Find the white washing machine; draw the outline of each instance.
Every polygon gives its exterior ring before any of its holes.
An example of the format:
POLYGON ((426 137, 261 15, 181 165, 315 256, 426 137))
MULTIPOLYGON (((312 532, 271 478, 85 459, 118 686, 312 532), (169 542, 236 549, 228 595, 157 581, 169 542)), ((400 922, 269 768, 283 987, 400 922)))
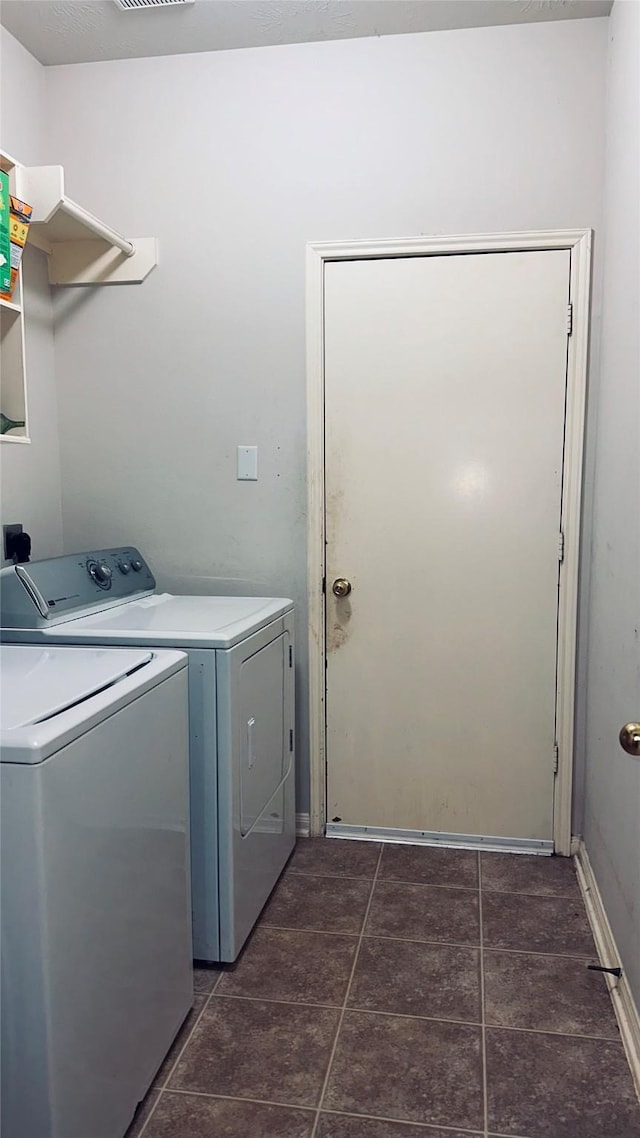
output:
POLYGON ((5 645, 0 649, 1 941, 1 1138, 122 1138, 193 1001, 189 871, 187 664, 185 654, 144 650, 5 645))
POLYGON ((234 962, 295 845, 294 683, 293 601, 283 598, 185 596, 157 593, 152 571, 136 548, 131 547, 88 552, 10 567, 0 571, 1 637, 22 642, 118 645, 183 649, 189 657, 192 903, 194 956, 201 961, 234 962))

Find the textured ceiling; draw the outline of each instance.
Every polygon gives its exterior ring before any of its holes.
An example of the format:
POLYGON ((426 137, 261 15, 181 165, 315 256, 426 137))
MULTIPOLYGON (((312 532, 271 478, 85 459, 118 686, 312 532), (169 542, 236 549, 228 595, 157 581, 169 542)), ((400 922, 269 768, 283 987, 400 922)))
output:
POLYGON ((608 15, 613 0, 197 0, 191 5, 122 12, 112 0, 1 0, 0 21, 42 64, 61 64, 318 41, 608 15))

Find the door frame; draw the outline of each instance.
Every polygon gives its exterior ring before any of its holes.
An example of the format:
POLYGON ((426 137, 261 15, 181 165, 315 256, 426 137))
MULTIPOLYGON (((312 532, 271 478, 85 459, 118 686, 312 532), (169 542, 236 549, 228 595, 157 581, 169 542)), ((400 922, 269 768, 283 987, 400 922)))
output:
POLYGON ((324 317, 324 266, 328 261, 475 253, 558 250, 570 250, 570 300, 572 307, 572 329, 568 338, 566 414, 561 529, 564 536, 564 556, 560 566, 556 708, 558 763, 554 792, 553 840, 556 853, 570 856, 573 767, 579 553, 584 431, 588 359, 592 229, 576 229, 382 240, 308 243, 306 257, 306 324, 308 484, 307 555, 309 619, 310 795, 310 828, 313 835, 322 835, 326 820, 326 726, 325 560, 324 317))

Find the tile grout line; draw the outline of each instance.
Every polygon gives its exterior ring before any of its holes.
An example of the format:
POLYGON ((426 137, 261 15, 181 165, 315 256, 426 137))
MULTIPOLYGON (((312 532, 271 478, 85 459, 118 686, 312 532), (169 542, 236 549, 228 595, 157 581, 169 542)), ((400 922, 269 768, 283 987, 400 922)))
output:
MULTIPOLYGON (((567 893, 545 893, 537 891, 499 889, 485 886, 484 892, 491 895, 504 896, 519 896, 544 900, 554 900, 575 901, 580 898, 575 892, 567 893)), ((449 888, 465 888, 451 886, 449 888)))
MULTIPOLYGON (((493 894, 513 896, 523 896, 551 900, 574 900, 579 899, 579 895, 574 891, 565 893, 530 891, 523 889, 502 889, 486 886, 484 892, 493 894)), ((414 886, 422 888, 447 889, 463 892, 472 893, 477 892, 477 887, 456 884, 449 882, 443 884, 430 881, 419 881, 408 879, 380 878, 380 884, 387 885, 393 885, 414 886)), ((371 881, 371 877, 367 875, 316 873, 290 869, 287 874, 294 877, 308 877, 321 878, 332 881, 346 880, 357 881, 371 881)))
MULTIPOLYGON (((478 887, 444 883, 446 884, 405 879, 379 878, 379 884, 391 886, 401 885, 406 886, 415 886, 421 888, 450 889, 459 892, 475 893, 478 887)), ((290 870, 290 876, 321 878, 328 881, 338 881, 343 880, 372 882, 372 875, 355 876, 348 874, 335 874, 302 872, 290 870)))
MULTIPOLYGON (((378 1115, 362 1114, 351 1111, 328 1108, 322 1112, 336 1117, 379 1122, 388 1122, 400 1127, 418 1128, 425 1130, 425 1138, 429 1138, 429 1134, 440 1136, 442 1134, 452 1133, 456 1136, 461 1135, 465 1138, 485 1138, 483 1131, 471 1130, 443 1124, 427 1123, 415 1120, 400 1119, 385 1115, 378 1115)), ((513 1136, 505 1136, 505 1138, 513 1138, 513 1136)))
POLYGON ((480 984, 481 1018, 482 1068, 483 1092, 483 1114, 484 1136, 487 1138, 489 1132, 488 1125, 488 1090, 487 1067, 486 1038, 485 993, 484 958, 483 904, 482 899, 482 865, 480 851, 477 855, 478 887, 479 919, 480 955, 480 984))
MULTIPOLYGON (((595 950, 591 953, 580 953, 575 951, 571 953, 544 952, 538 950, 506 948, 502 946, 484 945, 487 952, 532 956, 544 958, 556 958, 579 961, 584 961, 598 958, 595 950)), ((479 949, 479 943, 469 942, 455 942, 419 939, 414 937, 401 937, 378 933, 363 933, 363 939, 376 939, 445 947, 455 947, 465 949, 479 949)), ((289 932, 298 932, 308 934, 348 937, 352 939, 359 939, 360 934, 349 932, 334 932, 325 928, 307 928, 295 926, 263 924, 259 927, 266 929, 289 932)), ((478 891, 464 890, 469 893, 478 891)))
MULTIPOLYGON (((156 1110, 180 1059, 192 1038, 193 1034, 209 1004, 224 974, 224 970, 221 970, 192 1026, 174 1062, 171 1066, 161 1086, 155 1088, 149 1087, 148 1095, 153 1089, 157 1089, 157 1098, 148 1116, 139 1133, 138 1138, 142 1138, 156 1110)), ((194 992, 194 997, 198 994, 194 992)))
MULTIPOLYGON (((358 1114, 351 1111, 344 1111, 327 1108, 324 1113, 332 1114, 341 1117, 389 1122, 398 1125, 425 1129, 425 1138, 428 1138, 428 1131, 437 1133, 450 1131, 471 1138, 485 1138, 482 1131, 474 1130, 441 1124, 427 1123, 411 1120, 405 1120, 383 1115, 374 1115, 358 1114)), ((518 1135, 495 1132, 489 1132, 488 1138, 529 1138, 525 1135, 518 1135)))
MULTIPOLYGON (((485 951, 498 954, 531 956, 544 959, 554 959, 571 960, 583 963, 597 957, 597 953, 586 954, 582 954, 578 952, 569 953, 547 952, 536 950, 508 948, 500 946, 485 945, 485 951)), ((430 943, 439 943, 437 942, 427 942, 430 943)))
POLYGON ((304 1111, 311 1115, 315 1115, 317 1107, 289 1102, 276 1099, 261 1098, 254 1096, 246 1096, 240 1097, 221 1093, 205 1092, 190 1088, 167 1087, 163 1094, 179 1096, 189 1098, 196 1098, 219 1101, 227 1101, 279 1107, 283 1109, 304 1111))
MULTIPOLYGON (((455 1019, 444 1016, 429 1016, 403 1011, 388 1011, 377 1008, 371 1008, 353 1004, 348 1010, 371 1016, 378 1016, 409 1019, 429 1022, 448 1023, 461 1026, 482 1027, 482 1021, 455 1019)), ((491 1023, 485 1023, 486 1027, 494 1031, 503 1031, 577 1039, 587 1039, 606 1042, 621 1042, 619 1035, 605 1035, 589 1034, 540 1028, 524 1028, 491 1023)), ((243 1001, 253 1003, 261 1002, 294 1007, 317 1008, 341 1012, 343 1005, 299 1000, 290 1000, 259 995, 248 995, 225 993, 217 993, 217 999, 243 1001)), ((479 953, 477 946, 469 951, 479 953)), ((311 1106, 304 1109, 316 1109, 311 1106)), ((336 1113, 345 1113, 343 1110, 336 1113)))
MULTIPOLYGON (((447 1023, 464 1026, 481 1027, 480 1021, 453 1019, 447 1017, 429 1016, 423 1016, 413 1013, 390 1011, 351 1005, 348 1010, 372 1016, 378 1016, 447 1023)), ((293 1007, 318 1008, 335 1011, 343 1011, 344 1005, 340 1004, 321 1004, 304 1001, 290 1000, 259 996, 249 996, 220 993, 218 999, 247 1001, 253 1003, 264 1002, 293 1007)), ((527 1029, 506 1029, 510 1030, 529 1030, 527 1029)), ((549 1034, 567 1034, 565 1033, 545 1033, 549 1034)))
POLYGON ((381 844, 375 872, 371 885, 369 897, 356 947, 352 966, 344 997, 332 1048, 330 1053, 325 1076, 319 1097, 315 1120, 311 1131, 310 1138, 315 1138, 320 1120, 321 1110, 329 1081, 341 1031, 347 1007, 348 1000, 359 956, 365 929, 372 903, 385 845, 381 844))

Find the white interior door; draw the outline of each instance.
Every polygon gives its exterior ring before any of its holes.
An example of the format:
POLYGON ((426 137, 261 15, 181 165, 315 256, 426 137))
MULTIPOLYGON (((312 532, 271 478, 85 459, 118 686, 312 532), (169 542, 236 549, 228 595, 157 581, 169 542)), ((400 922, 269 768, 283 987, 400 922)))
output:
POLYGON ((570 255, 566 250, 341 260, 325 265, 327 756, 327 822, 345 826, 552 841, 557 627, 570 255), (337 578, 347 578, 353 591, 340 599, 331 590, 337 578))

